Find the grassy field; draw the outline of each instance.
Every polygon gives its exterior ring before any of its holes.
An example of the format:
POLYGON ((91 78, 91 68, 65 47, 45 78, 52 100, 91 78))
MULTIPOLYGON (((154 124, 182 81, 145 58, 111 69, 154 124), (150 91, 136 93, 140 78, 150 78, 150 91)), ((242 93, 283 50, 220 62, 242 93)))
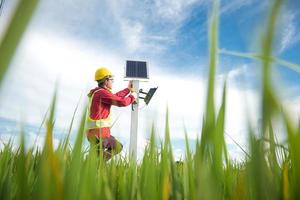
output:
MULTIPOLYGON (((25 150, 23 135, 21 131, 20 147, 14 151, 10 142, 0 151, 0 199, 147 199, 273 199, 300 199, 300 127, 292 124, 288 114, 285 110, 275 92, 271 80, 271 72, 272 64, 277 61, 272 55, 273 40, 280 9, 283 4, 282 0, 275 0, 270 10, 261 41, 261 51, 258 56, 250 56, 261 61, 261 77, 262 92, 261 96, 262 132, 256 134, 249 124, 248 135, 249 151, 243 162, 235 163, 229 159, 224 136, 224 127, 226 108, 226 84, 225 82, 220 110, 216 110, 214 101, 215 79, 218 56, 218 26, 219 6, 218 1, 214 1, 210 17, 209 30, 209 69, 206 111, 203 117, 203 121, 201 138, 196 143, 195 152, 191 152, 186 133, 185 157, 182 162, 174 161, 170 139, 168 111, 166 115, 165 138, 161 146, 155 143, 154 132, 152 131, 150 144, 146 147, 143 159, 137 164, 126 158, 116 158, 106 163, 91 149, 88 153, 84 153, 83 148, 85 116, 84 110, 74 147, 69 148, 69 136, 54 150, 52 139, 55 117, 56 94, 54 95, 49 113, 46 122, 46 140, 42 150, 33 149, 25 150), (283 145, 276 142, 272 125, 273 117, 280 117, 287 130, 281 134, 286 134, 287 142, 283 145)), ((7 29, 13 32, 15 37, 7 35, 0 44, 0 56, 1 72, 0 79, 2 80, 8 67, 14 51, 31 15, 26 14, 27 18, 22 17, 21 21, 16 17, 11 26, 21 23, 19 30, 7 29), (8 51, 4 45, 13 45, 8 51)), ((30 12, 34 9, 36 1, 26 1, 30 12)), ((24 10, 24 5, 19 7, 20 11, 24 10)), ((237 54, 237 56, 249 56, 243 54, 237 54)), ((69 134, 74 124, 71 124, 69 134)))

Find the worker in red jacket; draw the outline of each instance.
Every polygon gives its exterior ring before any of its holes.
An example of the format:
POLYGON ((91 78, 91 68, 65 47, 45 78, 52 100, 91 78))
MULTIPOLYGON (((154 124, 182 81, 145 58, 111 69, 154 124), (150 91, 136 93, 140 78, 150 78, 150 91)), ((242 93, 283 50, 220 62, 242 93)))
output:
POLYGON ((103 155, 105 160, 109 160, 113 155, 120 153, 123 147, 121 143, 114 138, 111 134, 110 130, 112 124, 110 114, 110 110, 112 105, 122 107, 128 106, 134 102, 137 94, 133 92, 132 87, 132 83, 133 82, 129 81, 128 87, 114 94, 111 92, 112 88, 113 80, 113 74, 106 68, 103 67, 98 69, 95 73, 95 80, 98 84, 98 87, 92 89, 88 95, 89 99, 89 103, 87 115, 87 121, 86 126, 87 130, 86 134, 88 139, 91 144, 91 148, 96 148, 99 156, 101 148, 103 151, 103 155))

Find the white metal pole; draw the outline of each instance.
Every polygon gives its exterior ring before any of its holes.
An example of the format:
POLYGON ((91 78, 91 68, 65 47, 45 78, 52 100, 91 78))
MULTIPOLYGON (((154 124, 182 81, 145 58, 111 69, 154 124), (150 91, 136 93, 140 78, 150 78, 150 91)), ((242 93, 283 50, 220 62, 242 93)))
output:
POLYGON ((130 147, 129 152, 130 150, 130 156, 132 160, 136 162, 137 158, 137 142, 138 124, 138 116, 139 98, 139 80, 133 80, 133 86, 134 92, 135 90, 137 94, 137 98, 136 100, 137 104, 133 104, 133 110, 131 113, 131 121, 130 138, 130 147))

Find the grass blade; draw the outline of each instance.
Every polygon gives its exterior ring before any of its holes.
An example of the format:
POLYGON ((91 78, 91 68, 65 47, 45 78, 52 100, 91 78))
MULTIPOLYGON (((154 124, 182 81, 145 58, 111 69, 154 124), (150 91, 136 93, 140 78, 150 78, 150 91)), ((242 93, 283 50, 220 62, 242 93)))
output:
POLYGON ((3 38, 0 43, 0 85, 8 68, 18 44, 20 42, 22 35, 26 29, 27 26, 31 18, 33 13, 39 2, 38 0, 20 0, 17 5, 17 7, 14 15, 13 16, 11 21, 5 33, 3 38))

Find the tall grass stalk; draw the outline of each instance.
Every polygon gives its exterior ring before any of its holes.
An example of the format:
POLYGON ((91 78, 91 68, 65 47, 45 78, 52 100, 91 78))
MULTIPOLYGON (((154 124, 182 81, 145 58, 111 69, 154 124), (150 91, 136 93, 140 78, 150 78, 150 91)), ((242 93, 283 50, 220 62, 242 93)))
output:
POLYGON ((12 59, 14 54, 23 34, 26 29, 29 22, 34 11, 37 6, 39 1, 37 0, 21 0, 17 2, 17 6, 15 12, 9 25, 4 35, 4 36, 0 42, 0 86, 2 81, 12 59))
MULTIPOLYGON (((257 60, 259 61, 263 60, 263 58, 260 54, 250 53, 244 53, 232 51, 221 49, 220 51, 219 49, 219 54, 229 55, 237 57, 246 58, 253 60, 257 60)), ((288 68, 298 73, 300 73, 300 66, 296 64, 292 63, 282 59, 272 56, 271 58, 270 56, 270 61, 272 61, 272 63, 280 65, 288 68)))

